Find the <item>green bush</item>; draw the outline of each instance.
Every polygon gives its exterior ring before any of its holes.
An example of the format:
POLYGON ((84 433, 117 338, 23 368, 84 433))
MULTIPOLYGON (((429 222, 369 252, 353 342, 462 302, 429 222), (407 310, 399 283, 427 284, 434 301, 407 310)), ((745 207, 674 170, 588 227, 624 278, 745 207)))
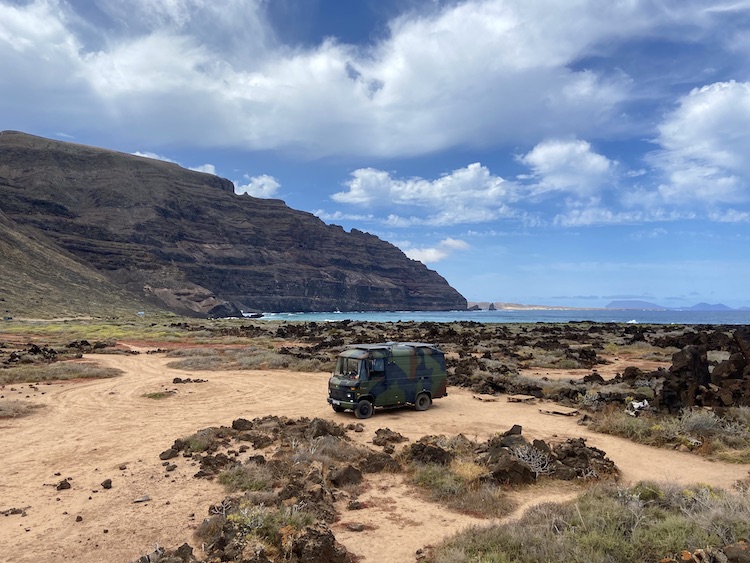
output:
POLYGON ((560 504, 546 504, 531 508, 519 521, 480 528, 476 527, 460 533, 436 548, 429 559, 434 563, 461 562, 506 562, 529 563, 549 561, 629 563, 633 561, 656 561, 679 554, 683 550, 717 547, 736 542, 750 534, 750 493, 743 491, 732 493, 696 486, 685 490, 653 483, 641 483, 629 489, 618 489, 609 485, 599 485, 584 493, 578 500, 560 504))
POLYGON ((157 392, 144 393, 146 394, 142 395, 146 398, 157 400, 164 399, 175 395, 177 393, 174 391, 161 391, 157 392))
POLYGON ((510 513, 516 506, 500 486, 490 483, 482 483, 479 478, 481 474, 468 467, 473 464, 454 460, 449 466, 434 464, 411 464, 412 481, 422 489, 430 500, 437 502, 455 511, 482 517, 500 517, 510 513))
POLYGON ((253 536, 273 546, 281 547, 281 529, 286 527, 296 530, 300 530, 316 521, 315 516, 295 506, 287 507, 268 507, 260 505, 247 505, 239 507, 237 511, 233 512, 227 516, 226 521, 236 527, 240 533, 246 536, 253 536))
POLYGON ((612 406, 593 415, 590 429, 600 432, 624 437, 640 443, 657 446, 669 446, 681 444, 701 454, 732 462, 746 463, 750 461, 750 428, 745 424, 747 409, 729 409, 723 418, 718 416, 712 411, 697 408, 685 409, 677 416, 647 414, 637 417, 629 416, 621 406, 612 406))
POLYGON ((218 478, 218 482, 222 484, 229 492, 246 491, 262 491, 270 488, 273 482, 273 477, 271 471, 264 465, 252 463, 246 465, 235 467, 222 472, 218 478))

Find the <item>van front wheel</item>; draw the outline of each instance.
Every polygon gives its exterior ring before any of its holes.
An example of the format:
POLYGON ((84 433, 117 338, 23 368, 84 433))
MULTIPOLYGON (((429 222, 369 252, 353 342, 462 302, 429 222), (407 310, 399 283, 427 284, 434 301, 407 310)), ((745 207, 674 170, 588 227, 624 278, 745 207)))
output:
POLYGON ((428 409, 431 405, 431 399, 427 393, 422 392, 417 395, 415 399, 415 407, 417 411, 424 411, 428 409))
POLYGON ((370 417, 373 413, 373 406, 371 402, 367 400, 360 400, 355 409, 355 414, 357 418, 361 419, 365 419, 370 417))

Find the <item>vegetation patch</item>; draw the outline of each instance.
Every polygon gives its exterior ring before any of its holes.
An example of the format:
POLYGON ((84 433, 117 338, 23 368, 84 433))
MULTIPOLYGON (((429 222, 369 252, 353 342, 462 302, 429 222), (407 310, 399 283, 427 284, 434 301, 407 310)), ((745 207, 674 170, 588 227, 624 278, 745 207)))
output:
POLYGON ((0 399, 0 419, 17 418, 29 415, 39 409, 43 408, 44 406, 26 401, 0 399))
POLYGON ((241 348, 188 348, 171 351, 167 356, 173 358, 180 358, 167 364, 169 368, 187 370, 254 370, 281 369, 293 371, 308 372, 329 371, 333 369, 333 354, 318 356, 307 353, 296 355, 284 348, 248 346, 241 348))
POLYGON ((470 461, 454 460, 450 465, 430 464, 421 464, 411 468, 411 479, 426 495, 431 500, 457 512, 484 517, 499 517, 509 514, 517 507, 499 484, 484 481, 480 478, 487 473, 487 468, 479 466, 470 461))
POLYGON ((146 393, 142 396, 149 399, 159 400, 171 397, 176 395, 176 391, 172 390, 165 390, 167 391, 162 391, 146 393))
POLYGON ((619 473, 613 463, 599 449, 587 447, 582 439, 569 440, 552 448, 542 441, 527 442, 521 435, 521 427, 515 426, 507 432, 493 436, 485 443, 476 443, 461 435, 450 438, 439 436, 426 436, 403 450, 401 454, 411 479, 429 499, 456 511, 482 517, 499 517, 509 513, 516 507, 506 494, 509 486, 525 486, 546 478, 586 481, 604 479, 616 479, 619 473))
MULTIPOLYGON (((595 485, 575 501, 558 504, 545 504, 531 508, 519 521, 506 524, 471 528, 455 536, 433 550, 427 560, 433 563, 456 563, 481 561, 531 563, 542 561, 563 561, 578 562, 605 561, 612 562, 693 560, 692 554, 701 550, 703 554, 716 554, 727 546, 735 544, 750 534, 750 494, 747 489, 729 493, 706 486, 682 488, 654 483, 640 483, 630 488, 619 488, 610 484, 595 485), (689 552, 688 559, 682 558, 684 552, 689 552)), ((709 561, 722 559, 694 559, 709 561)))
POLYGON ((46 364, 20 365, 0 370, 0 384, 9 384, 27 382, 53 381, 77 379, 91 379, 116 377, 122 374, 121 370, 114 368, 104 367, 92 362, 69 361, 71 362, 57 362, 46 364))
POLYGON ((612 405, 607 408, 593 414, 588 426, 595 431, 624 437, 636 442, 659 447, 678 448, 711 458, 740 463, 750 463, 750 407, 741 406, 725 409, 721 416, 710 410, 699 408, 685 408, 677 416, 661 413, 645 412, 638 416, 631 416, 620 406, 612 405))

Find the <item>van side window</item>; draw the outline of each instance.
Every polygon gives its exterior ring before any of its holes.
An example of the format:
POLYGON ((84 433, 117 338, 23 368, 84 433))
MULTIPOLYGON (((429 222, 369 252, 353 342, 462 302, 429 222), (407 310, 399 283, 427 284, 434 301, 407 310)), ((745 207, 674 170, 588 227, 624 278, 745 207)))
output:
POLYGON ((370 373, 371 377, 381 376, 385 370, 385 365, 384 358, 375 358, 370 360, 370 373))

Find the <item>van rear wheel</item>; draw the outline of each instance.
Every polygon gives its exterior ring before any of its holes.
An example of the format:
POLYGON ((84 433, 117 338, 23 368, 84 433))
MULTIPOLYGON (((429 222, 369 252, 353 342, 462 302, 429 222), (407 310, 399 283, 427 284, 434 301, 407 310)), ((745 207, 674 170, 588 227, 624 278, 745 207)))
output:
POLYGON ((370 417, 373 413, 373 406, 371 402, 363 399, 364 400, 359 401, 354 411, 357 418, 361 419, 365 419, 370 417))
POLYGON ((431 405, 431 400, 430 396, 426 393, 422 392, 417 395, 415 399, 415 407, 417 411, 424 411, 428 409, 431 405))

